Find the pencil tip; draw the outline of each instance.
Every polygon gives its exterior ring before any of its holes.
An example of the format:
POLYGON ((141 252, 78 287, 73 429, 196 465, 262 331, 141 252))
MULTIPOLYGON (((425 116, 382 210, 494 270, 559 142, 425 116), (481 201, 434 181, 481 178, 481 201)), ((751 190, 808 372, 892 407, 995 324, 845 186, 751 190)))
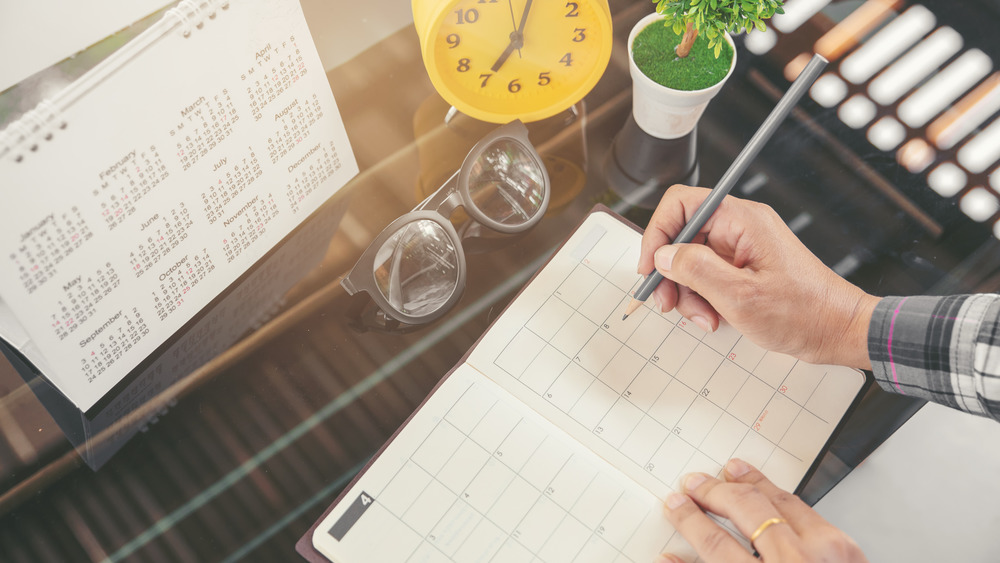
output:
POLYGON ((622 321, 626 320, 628 316, 628 314, 624 314, 622 318, 622 321))

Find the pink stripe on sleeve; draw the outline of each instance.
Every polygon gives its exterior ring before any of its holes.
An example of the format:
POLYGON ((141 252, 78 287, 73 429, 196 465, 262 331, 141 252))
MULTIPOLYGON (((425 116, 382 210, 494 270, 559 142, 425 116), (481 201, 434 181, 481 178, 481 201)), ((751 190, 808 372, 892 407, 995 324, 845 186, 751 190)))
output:
POLYGON ((895 322, 900 312, 900 308, 904 302, 909 298, 905 296, 897 305, 894 311, 890 324, 889 332, 887 340, 887 349, 890 366, 894 384, 900 394, 906 394, 901 388, 899 384, 896 368, 893 358, 892 351, 892 339, 895 322))

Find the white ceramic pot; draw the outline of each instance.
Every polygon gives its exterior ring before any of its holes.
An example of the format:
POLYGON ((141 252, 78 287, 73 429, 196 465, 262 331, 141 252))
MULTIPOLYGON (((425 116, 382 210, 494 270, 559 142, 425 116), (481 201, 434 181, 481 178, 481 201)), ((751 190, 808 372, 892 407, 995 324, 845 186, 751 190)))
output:
POLYGON ((640 20, 633 28, 628 39, 628 49, 630 72, 633 82, 633 115, 640 128, 650 135, 662 139, 675 139, 689 134, 695 127, 709 101, 717 94, 733 72, 736 62, 736 51, 731 37, 727 34, 726 39, 733 48, 733 58, 728 73, 720 82, 708 88, 690 91, 676 90, 659 84, 648 77, 636 66, 632 56, 632 45, 636 35, 649 25, 661 21, 664 17, 654 12, 640 20))

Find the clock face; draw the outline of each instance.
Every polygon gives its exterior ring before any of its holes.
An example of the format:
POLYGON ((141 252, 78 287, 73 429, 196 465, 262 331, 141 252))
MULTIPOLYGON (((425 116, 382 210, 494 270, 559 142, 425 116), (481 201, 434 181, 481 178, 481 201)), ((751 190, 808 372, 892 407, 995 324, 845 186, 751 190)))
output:
POLYGON ((606 0, 459 0, 439 3, 429 27, 421 37, 425 65, 436 88, 446 100, 467 115, 487 121, 504 122, 517 118, 527 121, 542 119, 564 110, 581 99, 597 82, 607 66, 612 46, 611 19, 606 0))

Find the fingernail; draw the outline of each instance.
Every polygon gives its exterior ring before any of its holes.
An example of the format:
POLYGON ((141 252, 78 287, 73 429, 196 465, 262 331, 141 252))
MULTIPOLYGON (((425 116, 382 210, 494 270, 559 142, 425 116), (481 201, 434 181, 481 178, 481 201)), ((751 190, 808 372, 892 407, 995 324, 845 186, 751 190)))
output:
POLYGON ((677 248, 671 245, 660 247, 654 254, 654 263, 657 269, 662 272, 669 272, 671 269, 673 259, 677 251, 677 248))
POLYGON ((663 305, 661 296, 657 293, 653 293, 653 299, 656 305, 657 305, 658 311, 663 312, 663 305))
POLYGON ((745 462, 739 459, 735 458, 729 461, 726 466, 726 470, 729 475, 735 478, 741 477, 750 471, 750 466, 745 462))
POLYGON ((706 332, 710 333, 714 332, 711 324, 705 317, 701 316, 693 316, 691 319, 699 328, 706 332))
POLYGON ((662 554, 657 556, 654 563, 682 563, 681 560, 670 554, 662 554))
POLYGON ((671 493, 666 500, 666 505, 669 510, 674 510, 681 506, 685 503, 689 501, 689 498, 685 495, 677 493, 671 493))
POLYGON ((685 477, 683 482, 684 484, 684 488, 689 491, 693 491, 707 479, 707 477, 705 474, 697 473, 692 473, 685 477))

